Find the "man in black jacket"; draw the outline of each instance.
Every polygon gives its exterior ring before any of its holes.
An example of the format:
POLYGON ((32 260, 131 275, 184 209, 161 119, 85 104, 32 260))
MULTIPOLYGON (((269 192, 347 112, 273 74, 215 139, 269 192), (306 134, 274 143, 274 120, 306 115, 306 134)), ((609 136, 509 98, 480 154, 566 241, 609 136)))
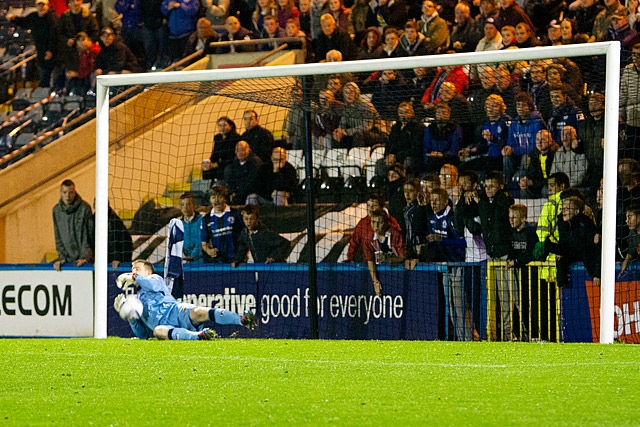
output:
POLYGON ((313 48, 316 60, 320 62, 324 62, 326 57, 327 52, 334 49, 342 53, 343 60, 348 61, 356 58, 356 49, 349 35, 340 31, 337 27, 335 20, 332 15, 327 13, 320 17, 322 32, 313 41, 313 48))
POLYGON ((68 2, 70 9, 64 12, 60 17, 58 31, 58 36, 61 44, 67 47, 61 52, 64 56, 65 67, 69 69, 77 67, 78 60, 78 53, 75 44, 76 37, 79 32, 85 32, 94 42, 98 40, 99 27, 96 19, 89 10, 83 6, 83 0, 69 0, 68 2))
POLYGON ((141 71, 136 57, 125 44, 115 39, 114 31, 108 27, 104 27, 100 33, 100 37, 102 48, 96 59, 95 68, 96 66, 95 75, 110 74, 133 73, 141 71))
POLYGON ((224 175, 224 180, 229 191, 230 195, 230 201, 232 205, 244 204, 248 195, 255 192, 257 173, 262 163, 261 159, 253 153, 247 142, 241 140, 236 144, 235 151, 235 157, 232 163, 225 168, 224 175))
POLYGON ((273 149, 270 160, 262 165, 258 171, 257 176, 256 193, 250 195, 247 199, 247 204, 272 204, 278 206, 287 206, 297 189, 297 183, 296 170, 287 160, 286 149, 279 147, 273 149))
POLYGON ((406 168, 408 177, 417 177, 422 171, 422 147, 424 135, 424 125, 415 119, 415 115, 413 106, 411 102, 406 101, 399 104, 397 109, 398 121, 392 126, 387 143, 385 147, 384 158, 379 160, 376 165, 376 175, 385 176, 389 168, 399 162, 406 168))
POLYGON ((582 261, 587 271, 593 278, 593 285, 600 286, 600 246, 594 242, 594 237, 599 232, 594 222, 583 213, 585 203, 578 197, 572 196, 562 200, 562 211, 558 219, 559 242, 553 242, 549 236, 544 243, 544 251, 557 254, 556 262, 558 286, 564 287, 569 285, 570 275, 570 265, 574 262, 582 261))
MULTIPOLYGON (((488 256, 491 261, 497 262, 506 261, 511 248, 509 213, 509 207, 513 204, 513 200, 504 189, 504 177, 502 172, 494 171, 486 174, 485 179, 485 190, 486 196, 475 200, 478 204, 480 225, 488 256)), ((501 330, 502 334, 501 340, 510 342, 512 338, 511 309, 511 299, 507 277, 497 270, 495 287, 500 305, 502 324, 501 330)), ((472 234, 477 234, 477 230, 471 230, 472 234)))
POLYGON ((265 163, 269 161, 273 149, 275 145, 273 136, 271 132, 265 128, 259 125, 258 115, 256 111, 251 109, 244 112, 243 118, 246 130, 241 136, 241 139, 247 142, 254 153, 265 163))
POLYGON ((57 33, 58 29, 58 18, 55 12, 49 7, 49 0, 36 0, 36 12, 33 12, 24 17, 18 17, 10 13, 6 16, 9 21, 27 30, 31 30, 31 36, 36 44, 37 60, 40 71, 40 76, 39 87, 49 87, 52 73, 54 73, 54 77, 53 86, 55 90, 61 89, 64 85, 64 75, 60 67, 60 62, 57 33))
POLYGON ((276 233, 265 228, 260 221, 260 215, 258 206, 249 204, 244 207, 241 212, 246 228, 242 230, 239 238, 235 261, 231 265, 235 267, 242 263, 247 262, 247 254, 249 251, 254 263, 261 263, 284 262, 290 249, 290 242, 285 238, 276 233))

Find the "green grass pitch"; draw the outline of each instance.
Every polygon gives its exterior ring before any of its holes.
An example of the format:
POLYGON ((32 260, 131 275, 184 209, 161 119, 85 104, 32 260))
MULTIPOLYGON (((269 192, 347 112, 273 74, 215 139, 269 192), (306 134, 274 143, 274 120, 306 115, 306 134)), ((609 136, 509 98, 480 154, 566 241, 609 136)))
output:
POLYGON ((223 339, 207 342, 166 342, 111 338, 105 340, 83 339, 0 339, 0 426, 35 426, 39 425, 152 426, 363 425, 389 426, 422 425, 449 425, 539 426, 640 425, 640 347, 632 345, 497 343, 470 343, 374 341, 250 340, 223 339))

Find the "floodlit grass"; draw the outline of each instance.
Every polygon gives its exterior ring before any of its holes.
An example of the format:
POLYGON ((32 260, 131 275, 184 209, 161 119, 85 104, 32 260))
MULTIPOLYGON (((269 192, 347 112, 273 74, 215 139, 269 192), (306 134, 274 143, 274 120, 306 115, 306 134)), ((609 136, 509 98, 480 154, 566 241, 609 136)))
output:
POLYGON ((639 421, 640 383, 640 348, 632 345, 408 342, 386 341, 220 340, 208 342, 165 342, 110 338, 106 340, 80 339, 0 339, 0 426, 9 425, 185 426, 286 425, 474 425, 577 425, 637 425, 639 421))

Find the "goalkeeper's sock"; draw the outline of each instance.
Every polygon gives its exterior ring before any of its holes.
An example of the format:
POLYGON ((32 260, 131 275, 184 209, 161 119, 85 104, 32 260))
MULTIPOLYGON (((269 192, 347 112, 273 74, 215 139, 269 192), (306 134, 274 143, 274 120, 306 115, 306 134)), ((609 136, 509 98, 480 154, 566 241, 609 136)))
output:
POLYGON ((172 328, 167 332, 168 340, 199 340, 200 338, 198 332, 193 332, 188 330, 184 328, 172 328))
POLYGON ((214 322, 225 325, 228 324, 242 325, 241 320, 241 315, 231 311, 221 309, 213 308, 209 310, 209 319, 214 322))

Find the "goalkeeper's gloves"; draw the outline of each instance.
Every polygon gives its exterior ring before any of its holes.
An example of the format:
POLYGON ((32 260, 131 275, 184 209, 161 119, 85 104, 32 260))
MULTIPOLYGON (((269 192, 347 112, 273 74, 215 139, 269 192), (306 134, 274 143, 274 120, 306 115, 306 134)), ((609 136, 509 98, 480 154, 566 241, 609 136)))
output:
POLYGON ((119 275, 117 279, 116 280, 116 286, 120 289, 125 290, 131 286, 134 286, 136 283, 136 279, 137 275, 132 273, 124 273, 120 275, 119 275))
POLYGON ((124 303, 126 299, 126 298, 125 294, 121 293, 116 296, 114 300, 114 307, 115 311, 119 313, 120 311, 120 309, 124 303))

